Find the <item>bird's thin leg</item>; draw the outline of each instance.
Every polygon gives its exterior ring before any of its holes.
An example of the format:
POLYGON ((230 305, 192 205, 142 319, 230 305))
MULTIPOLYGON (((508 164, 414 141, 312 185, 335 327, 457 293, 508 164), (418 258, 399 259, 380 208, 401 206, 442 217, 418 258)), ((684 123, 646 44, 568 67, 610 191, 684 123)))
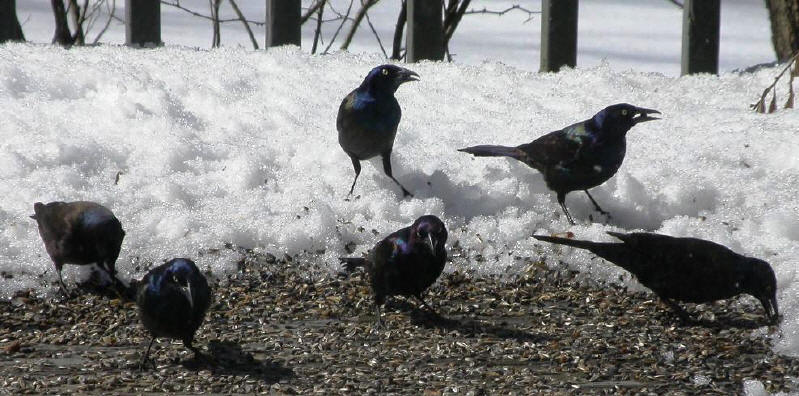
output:
POLYGON ((113 262, 106 261, 102 267, 107 273, 110 277, 112 281, 117 289, 115 291, 120 298, 123 298, 122 291, 125 291, 127 288, 121 280, 116 277, 116 271, 113 262))
MULTIPOLYGON (((155 339, 155 336, 152 336, 151 340, 148 346, 145 354, 141 362, 140 363, 139 368, 140 370, 144 370, 144 368, 148 359, 151 347, 155 339)), ((157 368, 154 362, 155 361, 152 361, 153 367, 155 369, 157 368)))
POLYGON ((694 320, 690 313, 685 310, 685 309, 675 302, 670 299, 664 299, 663 300, 682 320, 686 322, 693 322, 694 320))
POLYGON ((361 169, 360 160, 352 156, 350 156, 354 169, 355 173, 355 177, 348 195, 352 195, 355 186, 359 175, 361 171, 361 169))
POLYGON ((66 286, 63 280, 62 273, 62 266, 60 263, 56 263, 56 271, 58 275, 59 279, 60 288, 65 297, 65 298, 70 299, 71 295, 68 291, 66 286))
POLYGON ((575 223, 568 210, 566 206, 565 205, 565 193, 558 192, 557 194, 557 198, 558 202, 565 214, 570 224, 575 225, 575 223))
POLYGON ((589 190, 584 190, 584 191, 587 195, 595 207, 596 211, 600 212, 599 213, 608 217, 611 217, 610 213, 606 211, 603 210, 598 204, 588 191, 589 190))
POLYGON ((400 184, 400 182, 396 180, 392 174, 390 158, 391 151, 384 153, 383 152, 382 157, 384 170, 387 176, 388 176, 403 190, 404 197, 409 197, 407 196, 413 197, 413 194, 412 194, 400 184))
POLYGON ((429 311, 435 315, 440 317, 441 315, 435 310, 427 304, 421 295, 416 295, 415 297, 420 301, 423 306, 424 307, 429 311))
POLYGON ((375 323, 374 330, 377 331, 383 328, 383 323, 381 317, 381 315, 380 304, 376 302, 375 305, 375 310, 376 318, 375 323))

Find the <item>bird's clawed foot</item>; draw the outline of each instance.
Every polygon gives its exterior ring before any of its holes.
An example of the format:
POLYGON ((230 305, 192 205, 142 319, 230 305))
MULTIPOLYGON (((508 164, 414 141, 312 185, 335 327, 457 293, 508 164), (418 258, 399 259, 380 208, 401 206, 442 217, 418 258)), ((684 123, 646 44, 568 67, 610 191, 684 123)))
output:
POLYGON ((595 210, 601 214, 605 216, 606 216, 607 220, 610 220, 612 217, 610 213, 602 209, 588 191, 589 190, 584 190, 584 191, 587 195, 594 206, 595 210))

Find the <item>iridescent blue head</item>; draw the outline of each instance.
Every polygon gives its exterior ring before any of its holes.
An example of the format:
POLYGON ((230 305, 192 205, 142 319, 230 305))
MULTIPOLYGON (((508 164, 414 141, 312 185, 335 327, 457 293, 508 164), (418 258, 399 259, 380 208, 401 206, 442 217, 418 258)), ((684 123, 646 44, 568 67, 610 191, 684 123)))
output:
POLYGON ((602 110, 592 117, 591 121, 594 123, 594 127, 603 132, 616 136, 620 135, 624 136, 632 127, 638 123, 660 119, 648 116, 651 114, 661 114, 656 110, 637 107, 626 103, 622 103, 609 106, 602 110))
POLYGON ((767 316, 775 323, 779 320, 779 314, 776 296, 777 285, 776 284, 776 278, 772 268, 768 262, 756 258, 748 257, 741 257, 739 265, 745 268, 743 276, 739 285, 741 292, 749 294, 757 298, 763 306, 767 316))
POLYGON ((374 68, 368 74, 359 88, 368 90, 374 93, 388 93, 393 94, 401 84, 411 81, 418 81, 419 75, 412 71, 395 65, 385 64, 374 68))
POLYGON ((166 268, 161 279, 161 287, 172 287, 180 291, 188 299, 190 306, 194 306, 194 301, 192 293, 192 280, 199 274, 199 270, 192 260, 184 258, 175 258, 166 263, 166 268))
POLYGON ((431 215, 420 216, 412 225, 411 228, 410 242, 411 246, 421 243, 427 246, 435 256, 436 255, 443 253, 448 234, 444 223, 438 217, 431 215))

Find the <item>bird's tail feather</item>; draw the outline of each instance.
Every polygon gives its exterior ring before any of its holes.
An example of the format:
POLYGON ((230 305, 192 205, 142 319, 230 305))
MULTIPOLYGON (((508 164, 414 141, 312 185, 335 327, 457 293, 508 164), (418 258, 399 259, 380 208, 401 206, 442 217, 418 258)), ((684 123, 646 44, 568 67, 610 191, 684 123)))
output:
POLYGON ((595 242, 589 241, 572 239, 568 238, 557 237, 538 235, 533 235, 534 238, 547 242, 564 245, 585 249, 591 250, 601 244, 595 242))
POLYGON ((368 265, 368 261, 364 258, 340 257, 339 259, 346 273, 350 273, 354 271, 357 267, 362 267, 366 268, 368 265))
POLYGON ((621 243, 611 243, 597 242, 549 236, 533 235, 536 239, 552 243, 570 246, 588 250, 600 257, 617 264, 623 268, 627 269, 629 254, 625 254, 628 249, 621 243))
POLYGON ((519 159, 524 155, 517 147, 513 147, 494 145, 478 145, 457 150, 459 151, 469 153, 479 157, 499 157, 504 156, 519 159))

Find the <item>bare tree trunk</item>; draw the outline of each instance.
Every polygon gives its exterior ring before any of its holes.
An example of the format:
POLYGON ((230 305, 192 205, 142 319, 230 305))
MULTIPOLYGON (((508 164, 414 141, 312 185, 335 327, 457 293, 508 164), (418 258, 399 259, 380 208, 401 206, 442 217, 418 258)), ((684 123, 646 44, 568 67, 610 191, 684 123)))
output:
POLYGON ((795 53, 799 50, 799 0, 766 0, 766 5, 769 11, 772 34, 772 41, 779 61, 786 61, 795 53))
POLYGON ((402 39, 404 35, 404 28, 406 23, 407 15, 407 5, 405 0, 403 0, 400 12, 396 23, 393 41, 391 59, 400 60, 402 57, 401 53, 402 45, 402 39))
POLYGON ((51 0, 51 5, 53 10, 55 21, 55 33, 52 42, 65 46, 69 46, 73 44, 73 39, 68 26, 66 9, 62 0, 51 0))
POLYGON ((16 14, 15 5, 15 0, 0 0, 0 43, 8 41, 24 41, 25 39, 19 22, 16 14))

